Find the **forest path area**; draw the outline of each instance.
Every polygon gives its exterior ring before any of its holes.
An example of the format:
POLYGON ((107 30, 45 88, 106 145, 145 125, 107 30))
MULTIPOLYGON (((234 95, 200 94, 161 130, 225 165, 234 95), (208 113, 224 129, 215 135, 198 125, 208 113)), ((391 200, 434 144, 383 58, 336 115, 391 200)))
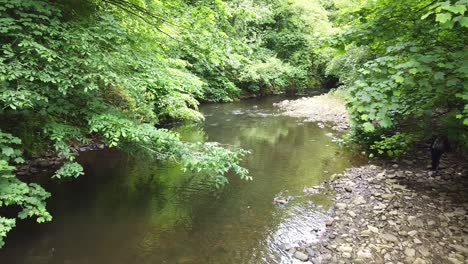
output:
MULTIPOLYGON (((448 263, 459 264, 468 263, 468 168, 463 160, 451 152, 442 157, 440 170, 436 175, 430 169, 430 152, 421 149, 415 151, 412 156, 396 162, 387 162, 377 161, 380 165, 368 165, 350 168, 339 174, 335 174, 329 182, 329 188, 335 193, 334 204, 329 213, 329 219, 326 223, 326 229, 318 243, 309 247, 291 247, 288 251, 297 258, 317 263, 412 263, 416 264, 433 263, 448 263)), ((345 104, 331 95, 320 96, 280 102, 275 105, 285 111, 284 115, 306 118, 306 121, 318 122, 319 127, 325 123, 334 127, 345 128, 347 124, 345 104)))

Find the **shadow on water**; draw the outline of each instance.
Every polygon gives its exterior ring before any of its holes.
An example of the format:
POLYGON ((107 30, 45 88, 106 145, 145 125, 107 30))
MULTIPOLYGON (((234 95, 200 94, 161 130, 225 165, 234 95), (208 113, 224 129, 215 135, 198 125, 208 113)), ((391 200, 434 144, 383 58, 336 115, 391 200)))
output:
POLYGON ((6 248, 0 252, 0 263, 70 263, 258 263, 291 263, 290 256, 282 251, 281 246, 286 242, 294 244, 313 240, 323 226, 324 217, 330 203, 330 197, 323 195, 306 196, 302 191, 304 187, 320 184, 332 174, 338 172, 351 165, 350 156, 332 142, 326 134, 330 131, 296 119, 280 116, 271 105, 281 97, 275 97, 259 100, 249 100, 228 104, 208 104, 201 108, 207 119, 203 124, 176 127, 186 141, 213 141, 240 146, 253 152, 243 162, 255 179, 251 182, 242 182, 231 175, 229 186, 220 192, 215 191, 193 175, 182 173, 179 167, 141 159, 135 159, 113 150, 90 152, 81 156, 80 161, 84 164, 86 175, 72 181, 51 181, 44 184, 53 195, 48 206, 54 217, 53 222, 40 225, 27 221, 21 222, 8 238, 6 248), (287 206, 279 207, 271 202, 277 194, 295 197, 287 206))

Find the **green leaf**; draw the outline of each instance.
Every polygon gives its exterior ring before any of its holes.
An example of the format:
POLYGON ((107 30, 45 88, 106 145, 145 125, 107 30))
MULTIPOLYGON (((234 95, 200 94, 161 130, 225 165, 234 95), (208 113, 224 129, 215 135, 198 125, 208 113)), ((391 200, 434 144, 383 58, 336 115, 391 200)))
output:
POLYGON ((441 72, 436 72, 434 75, 434 79, 437 80, 442 80, 444 79, 445 73, 441 72))
POLYGON ((379 125, 384 128, 388 128, 391 127, 392 123, 392 120, 390 118, 387 117, 383 118, 381 121, 380 119, 379 125))
POLYGON ((458 21, 462 27, 468 27, 468 17, 464 17, 462 18, 458 21))
POLYGON ((398 83, 402 84, 404 81, 405 80, 404 77, 403 77, 399 75, 396 75, 394 79, 396 83, 398 83))
POLYGON ((443 24, 449 21, 452 17, 453 16, 449 13, 441 13, 436 15, 436 21, 437 21, 443 24))
POLYGON ((392 91, 393 95, 394 96, 399 97, 401 95, 402 91, 400 90, 394 90, 392 91))
POLYGON ((463 15, 466 10, 466 6, 464 5, 448 5, 446 6, 441 6, 441 9, 443 9, 451 12, 455 14, 461 14, 463 15))
POLYGON ((15 152, 13 148, 9 147, 3 147, 2 150, 2 154, 8 157, 12 157, 13 156, 15 152))
POLYGON ((363 125, 363 128, 365 132, 371 132, 375 131, 375 128, 373 124, 369 122, 365 122, 363 125))

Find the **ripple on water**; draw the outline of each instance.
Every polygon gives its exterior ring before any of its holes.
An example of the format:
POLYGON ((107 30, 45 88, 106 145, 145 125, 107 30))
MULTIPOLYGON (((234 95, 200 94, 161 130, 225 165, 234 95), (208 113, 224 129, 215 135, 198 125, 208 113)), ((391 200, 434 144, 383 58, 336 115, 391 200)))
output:
POLYGON ((308 243, 314 243, 318 241, 320 236, 325 230, 325 221, 327 218, 327 213, 315 209, 311 209, 304 206, 304 202, 297 205, 293 205, 287 208, 286 214, 278 226, 273 230, 266 241, 269 255, 276 256, 276 263, 290 263, 297 260, 292 258, 292 255, 284 249, 284 245, 289 244, 294 247, 298 246, 302 246, 308 243))

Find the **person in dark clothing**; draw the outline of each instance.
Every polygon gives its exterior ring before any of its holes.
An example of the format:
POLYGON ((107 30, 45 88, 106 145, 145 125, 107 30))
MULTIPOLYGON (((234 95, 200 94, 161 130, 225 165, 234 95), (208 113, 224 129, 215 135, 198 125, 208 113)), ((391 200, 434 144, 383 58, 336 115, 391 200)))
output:
POLYGON ((432 167, 432 171, 437 172, 439 167, 440 160, 442 155, 450 149, 450 144, 448 139, 447 136, 437 136, 435 140, 433 142, 430 149, 431 149, 432 167))

